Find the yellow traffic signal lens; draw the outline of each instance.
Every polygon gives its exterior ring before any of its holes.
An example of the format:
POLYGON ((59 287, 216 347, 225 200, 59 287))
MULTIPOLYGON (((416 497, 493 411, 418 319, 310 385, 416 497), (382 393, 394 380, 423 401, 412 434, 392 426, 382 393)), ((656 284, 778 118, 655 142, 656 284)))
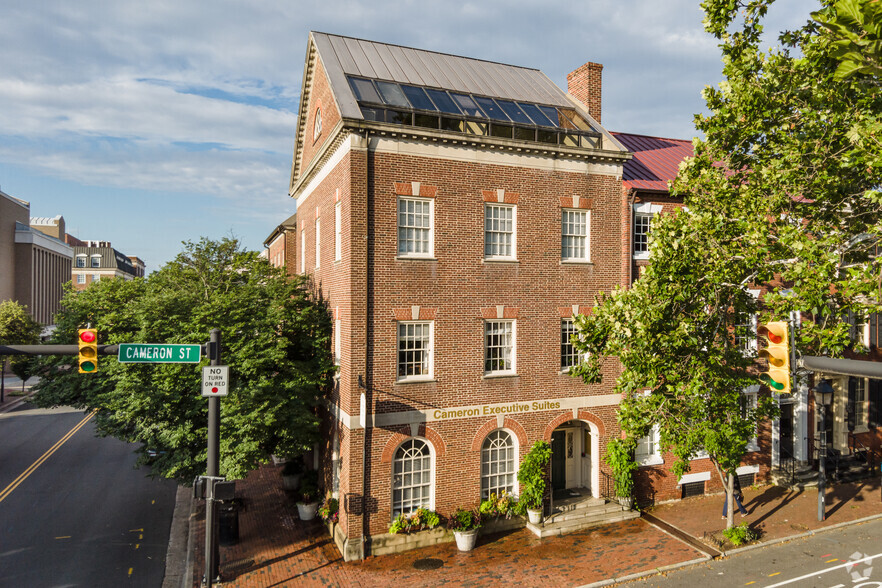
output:
POLYGON ((789 326, 785 321, 775 321, 760 326, 759 334, 767 339, 767 346, 757 354, 768 359, 768 367, 760 377, 761 381, 774 391, 783 394, 790 394, 791 388, 789 326))

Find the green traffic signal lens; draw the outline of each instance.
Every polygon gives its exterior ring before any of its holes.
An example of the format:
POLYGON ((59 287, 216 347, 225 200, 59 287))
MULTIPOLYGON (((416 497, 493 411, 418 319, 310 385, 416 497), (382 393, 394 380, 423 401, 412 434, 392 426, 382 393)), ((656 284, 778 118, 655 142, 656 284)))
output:
POLYGON ((91 372, 95 371, 96 367, 95 363, 91 361, 85 361, 81 363, 80 364, 80 369, 81 369, 86 372, 91 372))

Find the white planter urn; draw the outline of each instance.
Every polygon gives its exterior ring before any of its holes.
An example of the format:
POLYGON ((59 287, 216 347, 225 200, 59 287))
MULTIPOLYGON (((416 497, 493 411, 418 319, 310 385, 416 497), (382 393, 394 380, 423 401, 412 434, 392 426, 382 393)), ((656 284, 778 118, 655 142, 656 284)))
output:
POLYGON ((528 507, 527 511, 528 519, 529 523, 536 525, 541 524, 543 516, 542 509, 529 509, 528 507))
POLYGON ((314 519, 316 515, 318 507, 318 502, 306 503, 297 502, 297 506, 299 517, 302 521, 308 521, 314 519))
POLYGON ((464 552, 471 551, 475 547, 479 529, 474 529, 466 531, 454 531, 454 536, 458 550, 464 552))

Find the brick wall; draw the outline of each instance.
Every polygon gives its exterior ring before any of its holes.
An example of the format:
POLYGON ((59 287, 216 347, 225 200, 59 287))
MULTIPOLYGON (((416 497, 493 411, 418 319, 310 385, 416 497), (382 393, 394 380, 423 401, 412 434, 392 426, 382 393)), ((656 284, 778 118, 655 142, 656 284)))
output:
POLYGON ((567 75, 568 92, 573 96, 586 105, 589 113, 597 122, 601 123, 602 87, 602 64, 588 62, 567 75))

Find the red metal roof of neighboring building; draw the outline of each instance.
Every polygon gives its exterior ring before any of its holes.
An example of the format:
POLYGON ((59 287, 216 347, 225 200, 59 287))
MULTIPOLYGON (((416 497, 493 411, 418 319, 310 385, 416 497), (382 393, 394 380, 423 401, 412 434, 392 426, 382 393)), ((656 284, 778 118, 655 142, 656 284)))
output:
POLYGON ((623 183, 626 187, 642 190, 668 191, 668 182, 673 180, 677 176, 679 163, 688 157, 693 157, 693 149, 691 140, 671 139, 624 133, 612 132, 611 134, 628 150, 633 153, 633 159, 625 162, 623 174, 623 183))

